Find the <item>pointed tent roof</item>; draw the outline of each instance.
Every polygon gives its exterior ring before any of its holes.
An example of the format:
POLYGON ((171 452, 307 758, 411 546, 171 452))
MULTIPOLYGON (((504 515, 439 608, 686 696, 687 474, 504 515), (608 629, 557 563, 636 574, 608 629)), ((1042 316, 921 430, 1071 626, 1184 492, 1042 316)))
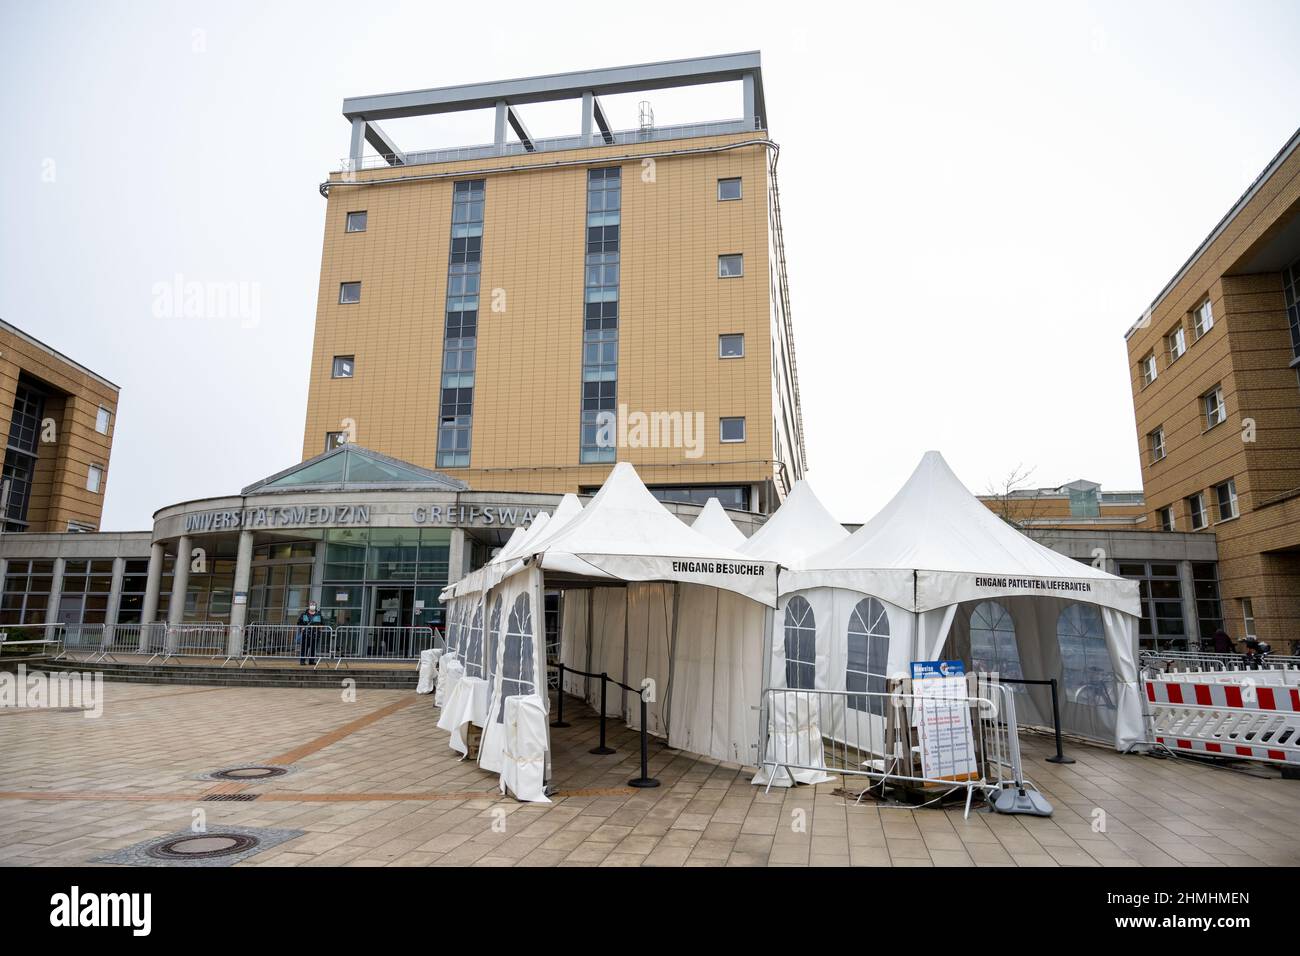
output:
POLYGON ((807 481, 801 479, 796 482, 780 507, 738 550, 753 557, 777 561, 787 568, 798 568, 811 556, 847 538, 850 534, 829 512, 820 501, 807 481))
POLYGON ((716 497, 710 497, 701 511, 691 525, 693 529, 711 540, 730 548, 741 550, 747 539, 731 520, 716 497))
POLYGON ((414 487, 455 492, 468 490, 468 484, 446 475, 353 444, 344 444, 254 483, 242 489, 241 494, 309 490, 355 490, 381 488, 405 488, 414 487))
POLYGON ((542 547, 525 549, 521 557, 539 556, 544 570, 581 576, 638 581, 666 580, 700 584, 731 590, 770 605, 775 605, 775 564, 745 557, 738 551, 716 543, 678 520, 648 491, 629 462, 617 463, 598 493, 578 515, 542 543, 542 547))
POLYGON ((1137 584, 1048 549, 1012 528, 964 488, 938 451, 929 451, 893 499, 854 534, 807 559, 801 569, 782 572, 782 593, 819 585, 851 588, 885 598, 896 604, 920 611, 982 597, 1025 594, 1056 597, 1109 606, 1131 614, 1138 613, 1137 584))

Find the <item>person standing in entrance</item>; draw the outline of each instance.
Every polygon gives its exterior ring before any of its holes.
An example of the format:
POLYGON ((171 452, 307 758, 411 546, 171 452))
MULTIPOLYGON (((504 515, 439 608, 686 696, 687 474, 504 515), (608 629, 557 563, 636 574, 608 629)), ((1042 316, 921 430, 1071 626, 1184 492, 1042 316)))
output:
POLYGON ((297 624, 299 629, 297 637, 300 653, 300 666, 305 666, 309 660, 311 664, 316 665, 315 652, 316 639, 324 625, 323 618, 315 601, 311 601, 304 612, 298 617, 297 624))
POLYGON ((1223 628, 1219 628, 1213 636, 1213 651, 1217 654, 1228 654, 1234 652, 1233 643, 1230 637, 1223 628))

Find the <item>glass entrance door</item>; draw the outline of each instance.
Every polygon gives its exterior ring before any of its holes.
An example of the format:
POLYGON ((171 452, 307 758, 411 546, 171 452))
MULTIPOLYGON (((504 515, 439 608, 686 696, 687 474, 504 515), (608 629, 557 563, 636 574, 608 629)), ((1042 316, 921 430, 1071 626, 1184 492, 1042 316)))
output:
POLYGON ((398 587, 377 585, 372 587, 371 612, 371 624, 375 627, 409 627, 413 625, 414 607, 414 586, 398 587))

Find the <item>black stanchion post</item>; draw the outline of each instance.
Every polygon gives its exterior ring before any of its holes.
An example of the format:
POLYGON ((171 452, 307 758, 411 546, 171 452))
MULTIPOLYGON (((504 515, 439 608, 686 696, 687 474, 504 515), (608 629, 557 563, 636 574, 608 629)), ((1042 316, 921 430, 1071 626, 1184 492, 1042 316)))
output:
POLYGON ((1046 758, 1046 761, 1061 764, 1071 764, 1076 761, 1072 758, 1065 755, 1064 756, 1058 695, 1058 680, 1054 678, 1049 680, 1051 692, 1056 750, 1056 754, 1046 758))
POLYGON ((570 726, 569 722, 564 721, 563 706, 564 694, 564 679, 565 667, 561 661, 558 665, 557 702, 557 719, 549 725, 554 728, 566 728, 570 726))
POLYGON ((616 751, 606 745, 606 702, 608 678, 607 673, 601 673, 600 713, 599 717, 600 723, 600 742, 598 747, 588 752, 597 755, 605 755, 612 754, 616 751))
POLYGON ((641 755, 640 768, 640 776, 629 781, 629 786, 636 788, 654 788, 660 785, 659 781, 648 776, 648 725, 647 705, 643 690, 640 696, 640 751, 641 755))

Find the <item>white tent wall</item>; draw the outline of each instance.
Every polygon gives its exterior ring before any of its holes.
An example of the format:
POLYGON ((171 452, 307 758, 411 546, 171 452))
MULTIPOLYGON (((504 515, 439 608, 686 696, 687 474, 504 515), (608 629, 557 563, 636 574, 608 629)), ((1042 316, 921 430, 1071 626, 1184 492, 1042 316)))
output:
MULTIPOLYGON (((627 598, 623 587, 614 588, 599 587, 591 589, 592 611, 590 645, 590 667, 584 669, 596 674, 605 673, 614 680, 626 683, 627 598)), ((623 689, 611 685, 607 689, 605 716, 624 717, 626 713, 623 689)), ((598 678, 588 681, 587 701, 596 712, 600 712, 601 682, 598 678)))
MULTIPOLYGON (((1004 607, 1013 621, 1021 671, 1007 676, 1058 680, 1063 731, 1125 749, 1145 739, 1143 709, 1136 663, 1136 618, 1117 609, 1055 597, 1014 595, 988 599, 1004 607), (1070 638, 1076 665, 1066 667, 1057 630, 1067 609, 1071 619, 1084 623, 1079 635, 1070 638)), ((811 588, 783 595, 775 615, 771 651, 771 687, 787 687, 786 611, 797 597, 812 615, 816 638, 814 689, 839 691, 846 689, 848 631, 853 609, 870 595, 843 588, 811 588)), ((970 625, 972 612, 985 600, 974 600, 917 613, 883 600, 889 624, 887 677, 909 677, 911 661, 959 658, 970 664, 970 625)), ((1033 686, 1015 691, 1019 722, 1051 727, 1050 688, 1033 686)), ((841 741, 856 735, 844 727, 841 711, 823 715, 823 732, 841 741)), ((880 727, 871 728, 872 737, 880 739, 880 727)))
MULTIPOLYGON (((674 585, 666 582, 637 582, 626 586, 627 624, 626 684, 639 690, 647 678, 653 682, 653 700, 647 703, 648 732, 660 737, 667 737, 666 704, 670 680, 671 646, 674 606, 674 585)), ((627 724, 634 730, 640 730, 640 701, 632 695, 627 695, 627 724)))
POLYGON ((759 734, 759 706, 762 688, 764 636, 771 612, 766 606, 734 593, 700 585, 681 584, 678 591, 679 612, 668 695, 668 737, 670 746, 731 762, 750 764, 756 759, 759 734))
MULTIPOLYGON (((566 666, 580 671, 591 672, 589 665, 589 639, 588 625, 591 603, 591 590, 574 588, 562 591, 560 626, 560 661, 566 666)), ((566 671, 564 677, 564 693, 586 699, 589 679, 580 675, 566 671)))
POLYGON ((478 763, 484 769, 500 773, 506 760, 505 747, 504 700, 505 696, 538 695, 546 701, 544 610, 541 572, 534 567, 506 578, 486 595, 488 606, 494 608, 497 597, 501 598, 500 627, 487 721, 479 748, 478 763))

